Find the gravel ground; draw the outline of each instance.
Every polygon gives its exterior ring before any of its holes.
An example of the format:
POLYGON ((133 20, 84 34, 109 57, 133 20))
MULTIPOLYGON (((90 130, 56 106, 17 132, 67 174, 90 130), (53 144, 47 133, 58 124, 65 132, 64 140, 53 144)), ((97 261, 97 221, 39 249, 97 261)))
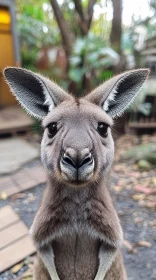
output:
POLYGON ((137 243, 142 240, 151 243, 151 248, 145 247, 140 247, 136 248, 137 252, 135 253, 129 253, 126 248, 123 248, 123 252, 127 271, 128 275, 128 280, 145 280, 156 279, 156 227, 152 227, 152 221, 156 219, 156 215, 155 210, 153 210, 138 206, 138 203, 131 198, 132 192, 126 190, 120 194, 112 193, 115 200, 115 204, 118 214, 120 218, 124 234, 124 239, 129 241, 131 245, 132 244, 137 243))
MULTIPOLYGON (((111 193, 118 213, 121 220, 122 225, 124 233, 124 238, 130 242, 130 245, 136 243, 143 240, 149 242, 151 245, 151 247, 136 247, 137 253, 129 253, 127 248, 123 248, 123 252, 129 280, 145 280, 156 279, 156 225, 153 227, 153 221, 156 221, 156 214, 154 210, 143 207, 138 204, 138 202, 132 199, 133 191, 131 188, 123 188, 121 192, 116 192, 113 186, 117 186, 120 175, 118 172, 113 172, 112 178, 112 182, 111 193)), ((30 191, 24 192, 25 196, 22 198, 10 198, 4 201, 0 200, 0 208, 6 205, 10 204, 19 215, 26 225, 30 227, 42 197, 42 193, 46 185, 39 185, 30 191)), ((17 279, 27 268, 27 264, 15 275, 12 274, 11 269, 5 272, 0 275, 0 280, 8 280, 17 279)), ((38 164, 38 161, 35 161, 31 164, 35 165, 38 164)))

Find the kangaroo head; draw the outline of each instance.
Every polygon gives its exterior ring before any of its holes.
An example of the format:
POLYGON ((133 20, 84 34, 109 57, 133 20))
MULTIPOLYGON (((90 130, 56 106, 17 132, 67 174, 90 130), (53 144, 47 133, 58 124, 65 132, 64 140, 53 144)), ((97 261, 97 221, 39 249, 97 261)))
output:
POLYGON ((127 108, 134 99, 149 73, 148 69, 142 69, 130 71, 124 73, 116 76, 98 87, 84 98, 77 99, 67 93, 53 82, 42 76, 21 68, 5 68, 4 73, 5 77, 13 93, 24 108, 33 116, 42 120, 44 131, 41 147, 41 155, 42 161, 47 170, 50 175, 59 182, 62 181, 67 185, 77 186, 95 182, 103 176, 106 176, 111 167, 114 155, 114 144, 111 133, 111 128, 113 124, 113 119, 121 115, 127 108))

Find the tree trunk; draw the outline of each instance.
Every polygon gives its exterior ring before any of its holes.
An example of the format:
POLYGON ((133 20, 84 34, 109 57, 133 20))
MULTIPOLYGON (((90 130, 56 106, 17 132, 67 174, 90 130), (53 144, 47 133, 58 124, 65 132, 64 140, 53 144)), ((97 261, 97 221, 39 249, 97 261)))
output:
MULTIPOLYGON (((72 30, 68 24, 64 17, 63 10, 59 5, 57 0, 50 0, 56 20, 61 34, 64 50, 65 50, 68 62, 67 70, 68 70, 70 65, 69 58, 72 52, 72 49, 75 38, 74 34, 72 30)), ((81 32, 81 36, 87 36, 91 26, 93 16, 94 8, 95 3, 96 4, 97 0, 88 0, 88 5, 85 9, 84 7, 83 9, 82 0, 73 0, 73 1, 75 5, 75 11, 73 11, 75 14, 75 18, 77 26, 79 27, 81 32)), ((84 88, 88 91, 91 85, 91 78, 84 75, 82 82, 83 86, 81 87, 84 88)), ((78 90, 78 87, 76 83, 72 81, 71 81, 68 88, 69 92, 75 92, 75 94, 78 90)), ((82 62, 82 68, 83 66, 83 60, 82 62)))
POLYGON ((68 25, 68 24, 64 18, 64 16, 62 10, 61 10, 59 5, 57 1, 58 0, 51 0, 51 3, 56 20, 60 30, 63 43, 65 52, 66 52, 67 57, 69 57, 71 55, 72 49, 74 38, 74 36, 71 30, 68 25))
POLYGON ((74 0, 75 8, 75 10, 78 15, 78 24, 81 30, 81 32, 82 36, 86 36, 88 33, 90 29, 91 24, 93 16, 94 6, 96 4, 97 0, 88 0, 88 6, 86 11, 84 10, 83 9, 82 5, 81 0, 74 0))
POLYGON ((122 0, 112 0, 113 8, 113 16, 111 32, 110 36, 110 40, 112 48, 118 53, 121 54, 121 45, 122 27, 122 0))

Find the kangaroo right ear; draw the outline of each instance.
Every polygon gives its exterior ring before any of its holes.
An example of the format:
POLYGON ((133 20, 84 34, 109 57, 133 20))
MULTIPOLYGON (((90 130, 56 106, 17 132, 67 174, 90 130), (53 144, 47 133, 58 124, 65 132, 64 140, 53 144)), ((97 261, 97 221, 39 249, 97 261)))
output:
POLYGON ((98 87, 85 97, 87 100, 99 106, 109 115, 113 118, 116 118, 122 115, 128 107, 134 100, 138 94, 141 87, 145 81, 149 74, 149 69, 138 69, 136 70, 131 70, 118 75, 112 78, 98 87))
POLYGON ((4 69, 4 75, 9 86, 12 92, 20 103, 26 110, 29 114, 39 119, 43 119, 48 113, 51 110, 56 106, 65 100, 71 97, 62 89, 58 85, 46 78, 41 75, 37 74, 25 69, 14 67, 9 67, 4 69))

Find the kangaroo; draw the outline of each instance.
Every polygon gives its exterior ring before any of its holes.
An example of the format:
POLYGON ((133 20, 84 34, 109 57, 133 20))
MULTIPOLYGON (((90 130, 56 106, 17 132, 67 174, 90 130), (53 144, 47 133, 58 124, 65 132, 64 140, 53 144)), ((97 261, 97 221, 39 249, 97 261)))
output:
POLYGON ((123 239, 123 235, 119 219, 113 205, 109 192, 111 166, 114 158, 114 144, 111 132, 113 120, 122 114, 137 95, 140 88, 148 76, 149 69, 142 69, 125 72, 112 78, 98 87, 83 98, 77 98, 67 93, 56 84, 43 76, 24 69, 11 67, 4 70, 4 74, 12 92, 28 113, 42 121, 44 132, 41 144, 41 158, 47 173, 47 185, 38 211, 31 228, 33 240, 38 252, 38 258, 34 270, 34 280, 126 280, 127 278, 120 249, 123 239))

